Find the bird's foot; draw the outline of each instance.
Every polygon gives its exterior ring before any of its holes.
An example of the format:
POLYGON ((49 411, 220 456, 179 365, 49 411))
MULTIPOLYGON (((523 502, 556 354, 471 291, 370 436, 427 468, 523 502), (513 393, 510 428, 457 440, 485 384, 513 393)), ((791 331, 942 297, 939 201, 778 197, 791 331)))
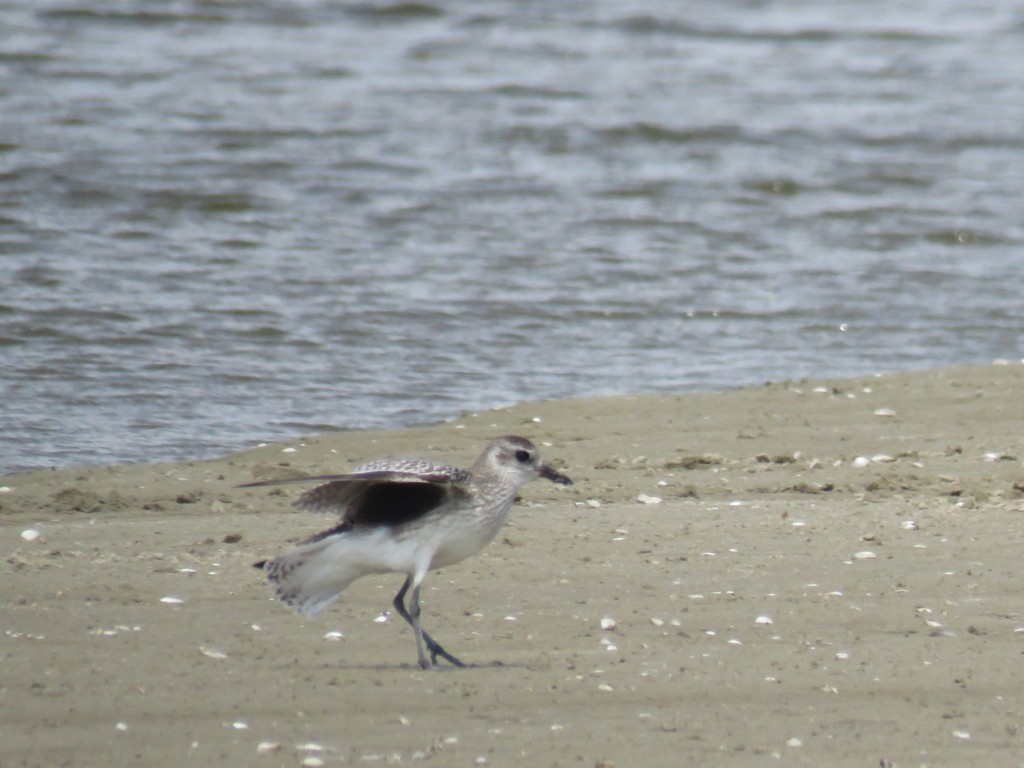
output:
MULTIPOLYGON (((431 657, 430 662, 433 666, 437 666, 437 660, 439 656, 449 663, 456 667, 463 668, 467 665, 446 651, 441 645, 433 641, 428 644, 428 649, 431 657)), ((421 659, 421 667, 425 660, 421 659)))

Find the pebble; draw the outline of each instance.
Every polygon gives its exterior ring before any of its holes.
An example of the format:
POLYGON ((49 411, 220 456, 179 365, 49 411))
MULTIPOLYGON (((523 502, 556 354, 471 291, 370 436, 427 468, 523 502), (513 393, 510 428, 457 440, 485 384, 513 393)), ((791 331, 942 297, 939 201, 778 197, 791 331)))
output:
POLYGON ((755 623, 761 625, 769 625, 773 624, 773 620, 770 616, 764 615, 760 615, 755 619, 755 623))
POLYGON ((882 407, 874 411, 874 416, 885 417, 893 417, 897 414, 892 408, 882 407))
POLYGON ((600 624, 601 629, 607 631, 614 630, 617 626, 617 621, 610 616, 606 616, 601 619, 600 624))
POLYGON ((181 598, 173 596, 165 596, 160 599, 160 603, 171 604, 181 604, 185 601, 181 598))
POLYGON ((280 750, 281 748, 280 743, 276 742, 265 741, 259 743, 256 748, 257 755, 264 755, 271 754, 280 750))
POLYGON ((661 497, 649 495, 641 493, 637 497, 637 501, 643 504, 659 504, 663 501, 661 497))

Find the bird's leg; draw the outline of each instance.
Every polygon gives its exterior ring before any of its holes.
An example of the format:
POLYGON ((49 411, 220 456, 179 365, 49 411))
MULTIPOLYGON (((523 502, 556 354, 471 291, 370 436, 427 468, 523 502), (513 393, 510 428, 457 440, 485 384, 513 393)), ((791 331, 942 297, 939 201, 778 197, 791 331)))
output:
POLYGON ((393 606, 398 613, 413 629, 416 636, 420 667, 426 668, 436 664, 438 655, 456 667, 465 667, 464 663, 457 658, 450 654, 423 629, 420 623, 420 615, 419 586, 414 587, 411 605, 411 612, 407 610, 404 601, 405 596, 412 583, 413 577, 409 576, 393 600, 393 606), (424 645, 431 655, 429 664, 423 649, 424 645))

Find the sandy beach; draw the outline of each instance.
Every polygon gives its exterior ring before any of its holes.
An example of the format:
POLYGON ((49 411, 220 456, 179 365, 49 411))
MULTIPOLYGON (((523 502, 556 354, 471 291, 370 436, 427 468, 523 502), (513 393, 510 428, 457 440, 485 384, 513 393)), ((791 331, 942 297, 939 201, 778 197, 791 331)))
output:
POLYGON ((785 382, 715 394, 621 397, 517 405, 416 429, 322 434, 202 462, 79 468, 0 476, 0 543, 3 579, 0 660, 0 766, 328 765, 549 766, 773 765, 886 766, 1024 765, 1024 365, 996 364, 822 381, 785 382), (296 511, 289 504, 304 486, 238 489, 247 481, 344 471, 370 458, 421 455, 457 464, 471 463, 489 437, 520 433, 539 444, 544 458, 576 481, 570 488, 539 482, 526 486, 507 526, 482 554, 427 578, 423 621, 470 669, 422 671, 410 629, 387 612, 401 575, 362 579, 314 620, 299 617, 278 602, 251 563, 333 524, 330 516, 296 511))

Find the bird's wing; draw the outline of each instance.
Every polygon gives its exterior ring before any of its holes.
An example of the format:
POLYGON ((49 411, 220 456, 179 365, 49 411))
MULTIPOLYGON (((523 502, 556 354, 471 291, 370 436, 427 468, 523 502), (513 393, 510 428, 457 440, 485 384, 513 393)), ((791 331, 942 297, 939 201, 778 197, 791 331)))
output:
POLYGON ((397 525, 420 517, 454 497, 464 495, 471 478, 470 472, 450 466, 421 460, 398 460, 386 459, 368 463, 349 473, 249 483, 239 487, 253 487, 321 481, 319 485, 301 494, 294 503, 297 508, 339 514, 343 527, 397 525))
POLYGON ((335 482, 343 484, 351 482, 387 481, 396 482, 431 482, 453 484, 465 484, 468 480, 468 474, 459 469, 454 473, 438 472, 425 474, 390 470, 376 470, 366 471, 356 470, 348 473, 317 475, 258 481, 242 484, 235 487, 242 488, 262 487, 317 482, 335 482))

